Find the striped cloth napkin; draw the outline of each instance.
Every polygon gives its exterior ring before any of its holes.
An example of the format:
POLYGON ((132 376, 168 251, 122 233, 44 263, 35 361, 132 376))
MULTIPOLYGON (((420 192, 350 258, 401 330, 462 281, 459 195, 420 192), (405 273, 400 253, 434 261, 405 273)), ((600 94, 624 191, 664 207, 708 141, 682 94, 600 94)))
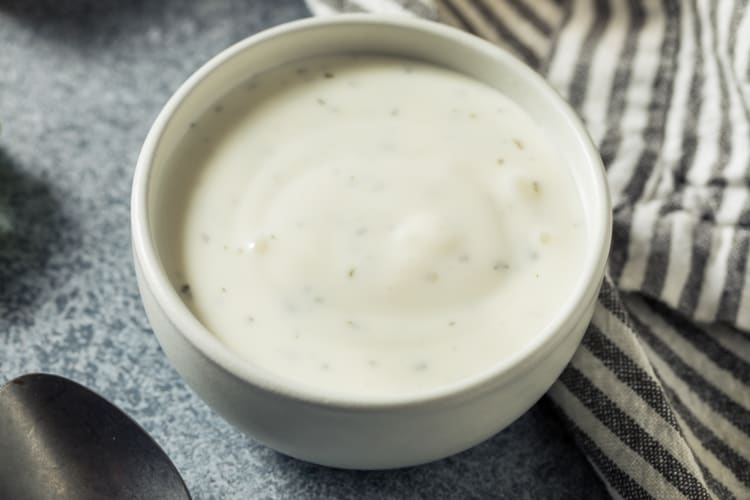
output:
POLYGON ((614 208, 614 237, 608 272, 592 322, 573 360, 547 394, 614 498, 750 498, 750 284, 747 258, 750 247, 750 8, 745 0, 307 0, 312 12, 323 15, 344 11, 374 11, 424 17, 445 22, 502 45, 540 72, 578 111, 598 147, 607 168, 614 208))

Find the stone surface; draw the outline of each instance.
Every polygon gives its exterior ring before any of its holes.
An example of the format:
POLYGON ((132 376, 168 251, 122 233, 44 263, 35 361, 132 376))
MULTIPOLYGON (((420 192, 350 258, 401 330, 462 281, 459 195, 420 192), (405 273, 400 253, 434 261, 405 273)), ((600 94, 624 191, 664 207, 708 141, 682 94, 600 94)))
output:
POLYGON ((26 372, 45 371, 66 375, 101 392, 142 424, 168 452, 186 479, 196 499, 289 498, 459 498, 557 499, 605 497, 603 487, 544 401, 510 427, 487 442, 457 456, 426 466, 390 472, 355 472, 326 469, 283 457, 233 430, 190 391, 167 362, 149 328, 138 297, 129 250, 129 191, 134 164, 143 138, 164 101, 189 74, 219 50, 265 27, 308 15, 301 1, 180 0, 0 0, 0 315, 0 383, 26 372))

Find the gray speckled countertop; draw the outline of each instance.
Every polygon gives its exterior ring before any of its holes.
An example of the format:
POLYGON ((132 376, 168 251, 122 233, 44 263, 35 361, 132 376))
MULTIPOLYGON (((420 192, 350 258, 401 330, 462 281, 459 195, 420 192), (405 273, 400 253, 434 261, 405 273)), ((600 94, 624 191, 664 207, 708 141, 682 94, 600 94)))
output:
POLYGON ((189 74, 219 50, 263 28, 309 14, 299 0, 201 0, 0 0, 0 315, 0 384, 25 372, 44 371, 66 375, 95 389, 123 408, 152 434, 176 463, 196 499, 293 498, 605 498, 603 487, 544 401, 499 435, 467 452, 427 466, 388 472, 357 472, 334 470, 303 463, 277 454, 235 431, 193 394, 168 363, 151 332, 139 300, 131 262, 129 232, 129 190, 135 159, 149 126, 166 99, 189 74))

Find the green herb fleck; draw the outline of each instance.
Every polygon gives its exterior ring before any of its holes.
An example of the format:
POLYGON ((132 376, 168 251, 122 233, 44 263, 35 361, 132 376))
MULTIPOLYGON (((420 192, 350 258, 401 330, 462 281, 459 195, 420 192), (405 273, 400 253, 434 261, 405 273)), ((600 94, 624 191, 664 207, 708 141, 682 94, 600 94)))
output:
POLYGON ((354 277, 356 272, 356 268, 351 268, 348 272, 349 279, 354 277))
POLYGON ((497 261, 493 266, 493 270, 498 272, 500 271, 507 270, 509 269, 509 265, 505 262, 501 261, 497 261))
POLYGON ((331 72, 326 72, 325 71, 324 76, 326 79, 330 79, 334 78, 334 74, 331 72))
POLYGON ((497 161, 497 165, 501 166, 502 165, 506 162, 505 161, 503 158, 498 158, 497 161))
POLYGON ((513 141, 516 146, 519 150, 523 150, 524 149, 524 145, 519 139, 515 138, 514 137, 513 141))
POLYGON ((538 181, 532 181, 532 189, 536 194, 540 193, 541 189, 540 184, 538 181))
POLYGON ((192 293, 191 288, 189 284, 186 283, 180 286, 180 292, 185 298, 189 299, 192 299, 192 293))

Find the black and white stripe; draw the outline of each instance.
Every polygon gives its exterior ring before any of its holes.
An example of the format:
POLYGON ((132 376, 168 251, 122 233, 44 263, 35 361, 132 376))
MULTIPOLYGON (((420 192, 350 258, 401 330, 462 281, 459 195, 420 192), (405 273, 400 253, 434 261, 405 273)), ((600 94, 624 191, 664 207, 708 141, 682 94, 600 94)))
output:
POLYGON ((386 11, 436 18, 504 46, 541 72, 579 112, 599 148, 607 169, 614 206, 614 236, 608 277, 603 286, 592 324, 575 356, 549 394, 564 421, 615 498, 750 498, 750 266, 746 265, 750 249, 750 11, 749 0, 307 0, 316 14, 344 10, 386 11))

